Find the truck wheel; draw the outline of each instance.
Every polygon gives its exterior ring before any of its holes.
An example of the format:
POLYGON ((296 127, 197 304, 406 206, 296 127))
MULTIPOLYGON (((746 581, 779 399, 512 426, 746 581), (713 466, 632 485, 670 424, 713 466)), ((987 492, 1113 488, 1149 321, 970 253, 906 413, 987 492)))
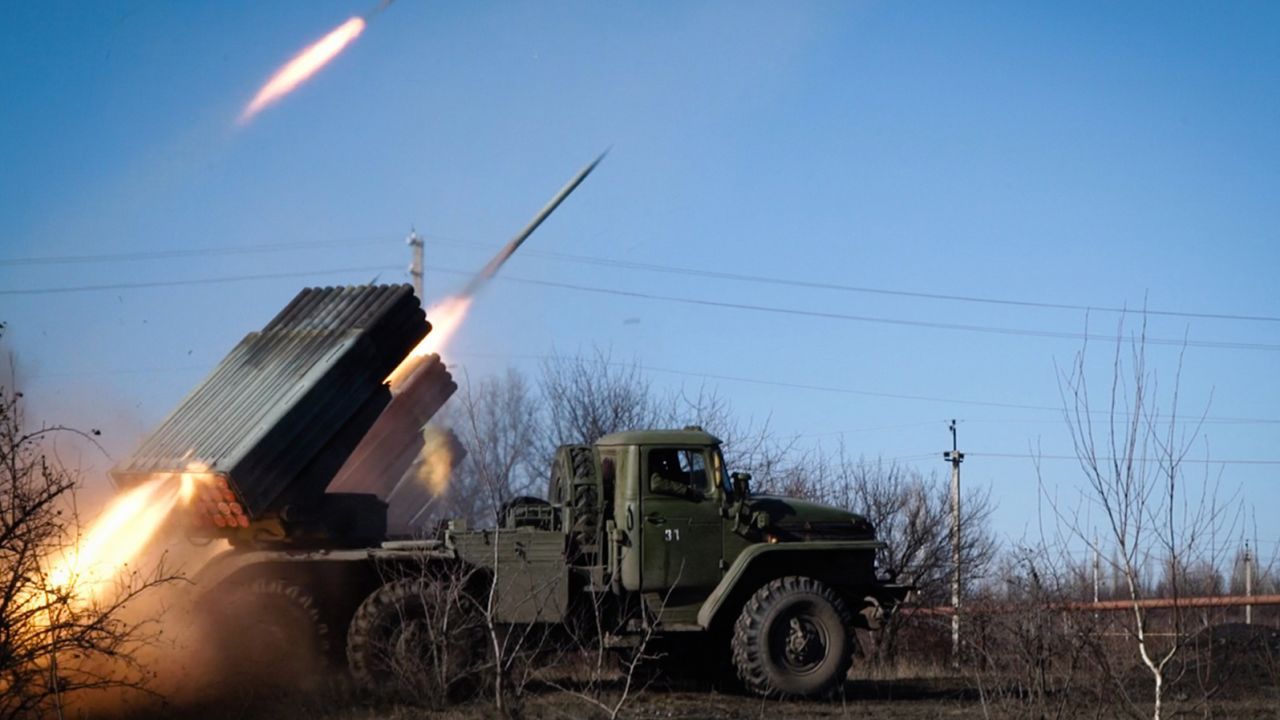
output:
POLYGON ((466 599, 451 596, 445 580, 438 582, 427 579, 405 579, 383 585, 366 598, 357 610, 350 624, 347 641, 348 660, 353 677, 363 686, 377 689, 398 684, 401 689, 436 695, 455 695, 462 689, 474 684, 484 652, 484 633, 478 617, 458 605, 466 599))
POLYGON ((330 644, 329 627, 321 619, 315 598, 301 587, 279 579, 256 581, 233 589, 228 595, 219 595, 216 603, 209 606, 208 636, 217 656, 217 662, 227 680, 254 685, 292 686, 314 681, 318 671, 323 669, 330 644))
POLYGON ((748 600, 735 624, 732 643, 733 659, 739 677, 747 688, 763 696, 810 697, 826 694, 842 683, 852 664, 853 641, 851 637, 852 620, 846 605, 834 591, 823 583, 808 577, 790 576, 773 580, 761 588, 748 600))

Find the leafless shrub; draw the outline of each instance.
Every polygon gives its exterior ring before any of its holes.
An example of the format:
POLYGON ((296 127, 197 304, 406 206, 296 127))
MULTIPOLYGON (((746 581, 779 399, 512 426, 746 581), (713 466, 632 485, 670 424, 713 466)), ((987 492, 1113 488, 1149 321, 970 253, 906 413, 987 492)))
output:
MULTIPOLYGON (((500 525, 498 514, 515 495, 532 492, 533 463, 536 458, 536 410, 522 377, 510 370, 504 381, 481 386, 481 392, 472 394, 469 387, 457 415, 467 441, 471 489, 486 505, 495 521, 500 525)), ((478 615, 486 633, 490 672, 491 696, 496 711, 505 717, 518 714, 526 686, 533 678, 535 666, 531 660, 548 649, 550 637, 549 628, 542 623, 510 624, 500 622, 499 592, 513 592, 503 574, 510 572, 501 553, 500 529, 494 529, 491 542, 493 554, 488 567, 477 571, 484 584, 483 591, 472 594, 478 615)), ((543 581, 555 582, 554 576, 543 581)))
POLYGON ((965 666, 964 672, 981 691, 983 702, 999 706, 1001 716, 1015 718, 1069 718, 1094 716, 1106 696, 1105 675, 1099 672, 1096 662, 1100 642, 1105 640, 1106 617, 1091 613, 1070 612, 1067 607, 1085 592, 1080 568, 1061 564, 1061 558, 1040 546, 1014 548, 1003 558, 993 580, 971 598, 965 613, 967 622, 966 647, 975 661, 965 666))
POLYGON ((630 635, 628 644, 623 647, 612 647, 610 641, 623 630, 620 624, 627 615, 619 614, 606 606, 603 595, 596 594, 584 613, 577 617, 572 629, 570 651, 561 656, 564 670, 576 664, 580 672, 566 680, 550 680, 549 685, 583 701, 592 708, 615 720, 635 697, 651 684, 653 665, 663 662, 666 654, 655 648, 655 633, 658 627, 657 621, 668 603, 673 587, 664 596, 656 609, 643 604, 637 609, 642 618, 643 632, 630 635))
POLYGON ((509 572, 497 552, 500 543, 494 541, 495 552, 488 582, 488 589, 481 607, 481 614, 489 645, 492 671, 490 675, 492 702, 497 713, 504 717, 514 717, 520 715, 528 687, 538 674, 540 663, 548 662, 547 655, 558 650, 552 643, 553 627, 543 623, 524 623, 514 624, 502 622, 498 604, 498 596, 504 572, 509 572))
POLYGON ((452 565, 425 562, 419 565, 397 565, 386 577, 386 583, 380 591, 392 599, 393 612, 388 614, 386 628, 369 628, 372 662, 361 668, 366 684, 376 686, 383 676, 390 681, 380 686, 383 693, 421 707, 436 708, 471 698, 482 691, 488 656, 484 651, 485 632, 474 594, 475 570, 452 565))
POLYGON ((158 628, 153 620, 133 620, 128 613, 131 604, 147 591, 171 579, 162 564, 149 570, 135 569, 91 595, 79 591, 75 582, 60 582, 48 575, 50 562, 81 540, 82 529, 75 502, 79 478, 60 464, 51 449, 52 438, 77 431, 55 425, 28 430, 23 414, 22 393, 14 390, 11 370, 8 385, 0 385, 0 719, 61 714, 69 698, 93 689, 144 688, 151 673, 135 658, 138 651, 155 639, 158 628))

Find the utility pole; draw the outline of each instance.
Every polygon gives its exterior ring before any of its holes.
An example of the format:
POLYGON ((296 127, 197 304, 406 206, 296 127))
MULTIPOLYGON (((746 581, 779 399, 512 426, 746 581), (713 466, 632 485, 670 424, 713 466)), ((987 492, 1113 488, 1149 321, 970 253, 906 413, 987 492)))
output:
POLYGON ((416 296, 422 301, 423 297, 423 259, 424 243, 422 238, 416 232, 412 227, 406 242, 410 246, 412 255, 411 262, 408 269, 416 296))
MULTIPOLYGON (((1248 542, 1246 541, 1244 553, 1245 573, 1245 594, 1247 598, 1253 597, 1252 578, 1253 573, 1252 571, 1253 561, 1252 556, 1248 542)), ((1248 626, 1252 624, 1252 604, 1245 604, 1245 622, 1248 626)))
POLYGON ((952 580, 951 584, 952 596, 952 617, 951 621, 952 639, 952 667, 958 669, 959 665, 960 639, 960 608, 961 574, 960 564, 961 560, 960 467, 964 454, 958 451, 956 421, 952 419, 949 427, 953 443, 952 450, 944 452, 944 459, 952 465, 951 496, 951 510, 952 580))
POLYGON ((1093 601, 1096 605, 1099 601, 1100 573, 1100 550, 1098 544, 1098 539, 1096 531, 1095 533, 1093 546, 1093 601))

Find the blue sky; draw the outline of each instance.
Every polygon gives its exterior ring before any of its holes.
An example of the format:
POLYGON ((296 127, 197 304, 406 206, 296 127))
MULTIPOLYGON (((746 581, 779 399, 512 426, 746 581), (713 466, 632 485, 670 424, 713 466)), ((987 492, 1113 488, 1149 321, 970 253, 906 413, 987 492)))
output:
MULTIPOLYGON (((715 385, 743 415, 770 419, 778 431, 943 472, 947 418, 959 419, 967 483, 990 484, 1000 502, 996 528, 1008 538, 1035 532, 1037 488, 1031 461, 992 454, 1069 454, 1060 406, 1054 367, 1070 363, 1086 325, 1085 312, 764 283, 639 269, 637 263, 872 289, 1068 305, 1280 317, 1274 274, 1280 263, 1280 10, 1274 4, 856 3, 394 3, 328 69, 245 128, 234 124, 240 109, 281 61, 369 4, 335 1, 300 3, 8 3, 0 13, 0 310, 34 407, 49 419, 103 428, 122 449, 163 416, 243 334, 260 326, 303 285, 405 280, 409 226, 427 234, 428 298, 449 294, 582 165, 608 146, 608 160, 513 259, 479 301, 451 353, 475 377, 512 365, 533 372, 537 355, 603 348, 652 368, 659 387, 715 385), (786 314, 528 284, 528 280, 692 300, 802 311, 786 314), (289 277, 72 292, 29 291, 269 275, 289 277), (33 258, 141 255, 149 258, 30 263, 33 258), (1014 335, 902 323, 1025 330, 1014 335), (728 380, 724 376, 829 388, 820 390, 728 380), (563 255, 633 263, 622 268, 563 255), (212 254, 154 257, 191 248, 212 254)), ((1194 341, 1186 351, 1181 404, 1190 413, 1252 421, 1207 423, 1200 455, 1237 462, 1209 468, 1256 513, 1264 555, 1280 541, 1280 450, 1280 321, 1151 315, 1150 336, 1194 341)), ((1068 492, 1079 476, 1073 462, 1046 460, 1045 481, 1068 492)), ((1153 344, 1150 362, 1170 385, 1179 347, 1153 344)), ((1094 310, 1089 332, 1114 335, 1118 315, 1094 310)), ((1100 341, 1090 351, 1102 362, 1112 350, 1100 341)))

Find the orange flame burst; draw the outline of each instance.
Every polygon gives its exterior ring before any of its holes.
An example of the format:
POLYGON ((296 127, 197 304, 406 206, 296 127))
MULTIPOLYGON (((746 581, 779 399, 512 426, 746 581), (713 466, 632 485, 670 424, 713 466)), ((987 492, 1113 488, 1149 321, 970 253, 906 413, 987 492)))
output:
POLYGON ((288 94, 319 71, 362 33, 367 23, 360 17, 352 17, 317 41, 301 51, 276 72, 258 92, 241 114, 239 120, 241 124, 246 123, 261 110, 288 94))
POLYGON ((123 493, 112 500, 77 542, 53 559, 47 573, 47 584, 51 590, 61 591, 81 602, 86 602, 103 594, 128 566, 142 554, 174 508, 180 503, 187 503, 194 496, 196 485, 206 478, 203 465, 193 464, 185 474, 157 476, 123 493))
POLYGON ((424 339, 415 347, 386 379, 393 389, 397 386, 417 368, 428 355, 441 353, 462 323, 472 303, 471 296, 451 296, 430 307, 426 314, 433 328, 424 339))

